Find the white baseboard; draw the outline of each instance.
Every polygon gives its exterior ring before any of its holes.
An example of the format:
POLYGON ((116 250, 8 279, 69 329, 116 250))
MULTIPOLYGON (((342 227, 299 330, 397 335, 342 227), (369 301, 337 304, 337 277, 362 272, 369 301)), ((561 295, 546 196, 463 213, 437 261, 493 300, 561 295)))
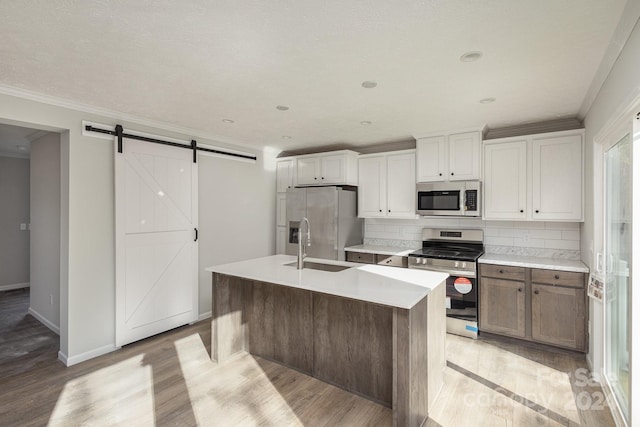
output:
POLYGON ((588 368, 591 373, 591 378, 595 381, 599 383, 601 383, 601 379, 600 372, 595 372, 594 370, 593 363, 591 359, 589 354, 587 354, 585 359, 586 359, 587 364, 588 368))
POLYGON ((212 312, 210 311, 203 313, 199 315, 198 320, 199 321, 201 321, 210 318, 212 316, 212 312))
POLYGON ((111 344, 101 347, 97 348, 81 354, 69 357, 61 351, 58 352, 58 358, 68 367, 85 361, 94 358, 114 351, 118 349, 115 345, 111 344))
POLYGON ((18 283, 14 284, 0 285, 0 291, 6 291, 10 290, 26 288, 30 287, 30 282, 27 282, 23 283, 18 283))
POLYGON ((48 328, 58 335, 60 335, 60 331, 59 326, 58 326, 54 324, 45 317, 36 311, 31 307, 29 307, 28 312, 31 315, 39 321, 48 328))

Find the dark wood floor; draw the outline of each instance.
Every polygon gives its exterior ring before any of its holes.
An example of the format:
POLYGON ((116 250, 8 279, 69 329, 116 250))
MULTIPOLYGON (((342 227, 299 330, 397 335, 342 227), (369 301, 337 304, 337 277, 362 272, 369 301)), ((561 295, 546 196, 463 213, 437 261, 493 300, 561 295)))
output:
MULTIPOLYGON (((197 425, 202 426, 271 425, 275 426, 306 425, 391 425, 391 410, 305 375, 260 358, 245 355, 217 367, 209 357, 210 329, 207 321, 174 330, 124 347, 120 350, 68 368, 57 360, 58 337, 28 314, 28 290, 0 292, 0 426, 139 425, 197 425)), ((427 422, 428 427, 491 426, 614 426, 607 406, 597 406, 600 386, 583 383, 586 366, 583 355, 557 350, 535 348, 517 341, 484 338, 476 341, 449 335, 447 339, 447 367, 445 371, 445 384, 427 422), (590 405, 584 405, 586 396, 592 399, 590 405)))

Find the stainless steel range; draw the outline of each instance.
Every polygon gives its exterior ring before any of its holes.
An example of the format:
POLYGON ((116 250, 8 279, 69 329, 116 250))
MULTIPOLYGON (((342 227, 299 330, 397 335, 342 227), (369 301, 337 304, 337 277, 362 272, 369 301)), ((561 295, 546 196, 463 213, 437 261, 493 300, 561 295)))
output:
POLYGON ((460 230, 425 228, 422 232, 423 248, 409 254, 409 268, 444 272, 450 275, 446 283, 446 294, 447 332, 470 337, 476 339, 478 332, 478 293, 477 280, 478 276, 477 259, 484 253, 483 236, 483 230, 471 229, 460 230))

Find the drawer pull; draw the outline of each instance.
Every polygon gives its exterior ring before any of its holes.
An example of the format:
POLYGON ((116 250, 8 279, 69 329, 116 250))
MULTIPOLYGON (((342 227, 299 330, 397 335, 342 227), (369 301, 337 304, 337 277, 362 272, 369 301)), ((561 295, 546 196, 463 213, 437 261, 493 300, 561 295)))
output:
POLYGON ((518 288, 518 292, 522 292, 524 290, 521 288, 522 287, 518 288))
POLYGON ((554 277, 557 281, 560 277, 560 276, 556 274, 554 277))
POLYGON ((538 295, 540 293, 538 292, 540 291, 536 290, 535 289, 534 294, 538 295))
POLYGON ((501 269, 500 271, 499 269, 499 273, 502 274, 505 272, 501 269))

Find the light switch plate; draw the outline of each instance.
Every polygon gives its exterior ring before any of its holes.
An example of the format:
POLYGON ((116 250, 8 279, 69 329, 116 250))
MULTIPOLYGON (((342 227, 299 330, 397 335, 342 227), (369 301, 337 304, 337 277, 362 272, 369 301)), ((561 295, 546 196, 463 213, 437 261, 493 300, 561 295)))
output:
POLYGON ((20 230, 22 230, 23 231, 27 229, 27 224, 23 223, 21 223, 20 226, 20 230))

